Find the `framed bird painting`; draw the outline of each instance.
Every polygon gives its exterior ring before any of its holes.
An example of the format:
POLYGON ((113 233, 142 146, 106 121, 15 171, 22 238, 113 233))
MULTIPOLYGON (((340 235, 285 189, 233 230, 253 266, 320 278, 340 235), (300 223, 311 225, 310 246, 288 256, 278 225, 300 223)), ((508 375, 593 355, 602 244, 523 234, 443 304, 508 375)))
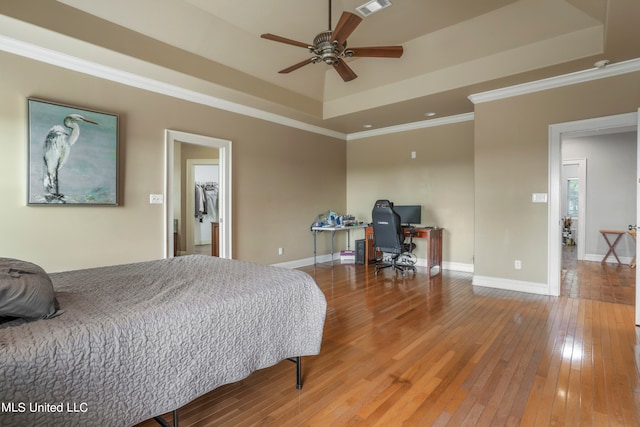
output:
POLYGON ((75 107, 32 98, 28 98, 28 205, 53 205, 57 206, 68 205, 118 205, 118 115, 75 107))

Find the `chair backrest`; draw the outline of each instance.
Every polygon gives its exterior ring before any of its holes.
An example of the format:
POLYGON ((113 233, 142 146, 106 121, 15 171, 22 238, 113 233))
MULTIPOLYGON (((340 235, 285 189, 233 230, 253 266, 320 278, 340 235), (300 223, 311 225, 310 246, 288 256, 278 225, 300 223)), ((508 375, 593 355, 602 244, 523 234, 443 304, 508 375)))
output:
POLYGON ((402 253, 403 249, 404 234, 401 225, 401 220, 400 215, 393 210, 392 204, 387 200, 377 200, 372 211, 372 219, 374 234, 374 248, 379 251, 391 253, 402 253))

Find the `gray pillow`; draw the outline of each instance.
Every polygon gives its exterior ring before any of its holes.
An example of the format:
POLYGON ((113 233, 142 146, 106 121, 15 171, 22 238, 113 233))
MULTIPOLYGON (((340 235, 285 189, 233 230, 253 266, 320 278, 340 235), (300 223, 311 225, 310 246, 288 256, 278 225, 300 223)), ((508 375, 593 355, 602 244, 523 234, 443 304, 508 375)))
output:
POLYGON ((51 280, 45 271, 39 266, 29 262, 8 258, 0 258, 0 317, 15 317, 29 319, 39 319, 52 317, 56 314, 58 307, 51 280))

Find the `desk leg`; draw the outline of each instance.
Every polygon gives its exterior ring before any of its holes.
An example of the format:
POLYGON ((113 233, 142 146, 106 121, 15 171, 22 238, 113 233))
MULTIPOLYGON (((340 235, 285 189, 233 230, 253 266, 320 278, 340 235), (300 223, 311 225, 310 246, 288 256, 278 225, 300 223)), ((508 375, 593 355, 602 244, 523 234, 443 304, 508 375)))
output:
POLYGON ((314 256, 314 267, 316 264, 316 242, 317 230, 314 230, 313 233, 314 251, 313 250, 314 256))
POLYGON ((613 254, 619 264, 622 264, 621 263, 614 249, 622 234, 617 234, 617 236, 612 245, 610 242, 606 234, 607 233, 602 233, 603 236, 605 240, 609 247, 608 251, 601 262, 601 263, 605 263, 607 258, 611 254, 613 254))
POLYGON ((333 266, 334 254, 334 241, 335 231, 332 230, 331 233, 331 262, 333 266))

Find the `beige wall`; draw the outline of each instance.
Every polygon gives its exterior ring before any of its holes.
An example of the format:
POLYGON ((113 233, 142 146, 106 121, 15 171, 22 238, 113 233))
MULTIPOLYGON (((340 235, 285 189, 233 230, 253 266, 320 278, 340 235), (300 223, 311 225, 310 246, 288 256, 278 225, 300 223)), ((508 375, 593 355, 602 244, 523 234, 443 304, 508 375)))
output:
MULTIPOLYGON (((346 209, 346 145, 343 141, 152 93, 51 66, 6 53, 0 53, 0 91, 2 98, 0 113, 1 154, 0 161, 0 256, 28 259, 40 264, 49 272, 154 259, 163 257, 163 205, 149 205, 149 193, 164 193, 164 129, 172 129, 230 140, 233 144, 233 238, 234 258, 264 263, 274 263, 311 257, 313 253, 310 224, 315 214, 330 207, 339 211, 346 209), (120 115, 120 175, 121 207, 26 207, 26 98, 31 96, 120 115), (277 256, 277 247, 285 247, 284 256, 277 256)), ((318 253, 328 253, 327 245, 321 242, 318 253)))
MULTIPOLYGON (((399 205, 406 204, 419 204, 423 206, 422 215, 423 225, 437 225, 444 228, 443 256, 444 262, 464 264, 471 268, 473 263, 474 211, 474 152, 473 148, 474 132, 473 121, 464 122, 349 141, 347 145, 347 196, 349 213, 370 222, 373 205, 377 199, 388 199, 399 205), (412 151, 416 151, 416 159, 411 158, 412 151)), ((417 257, 426 258, 426 243, 417 238, 417 257)))
POLYGON ((476 105, 475 116, 475 273, 481 276, 547 284, 548 228, 547 222, 548 205, 531 203, 532 193, 548 193, 548 161, 549 125, 559 123, 637 111, 640 104, 640 73, 634 73, 476 105), (522 260, 522 270, 514 270, 514 259, 522 260))
MULTIPOLYGON (((169 128, 233 141, 233 257, 263 263, 279 263, 313 256, 309 224, 317 213, 328 209, 353 214, 369 222, 372 203, 378 198, 388 198, 399 204, 418 203, 425 206, 423 223, 445 226, 445 262, 475 264, 476 275, 542 283, 547 281, 547 204, 531 204, 531 192, 547 192, 548 124, 636 111, 640 103, 640 72, 477 105, 473 121, 351 141, 342 141, 124 86, 5 53, 0 53, 0 94, 0 130, 2 137, 0 163, 0 232, 0 255, 34 260, 50 271, 55 271, 159 258, 163 257, 163 208, 148 203, 148 193, 163 193, 164 129, 169 128), (30 96, 120 114, 121 136, 120 207, 26 207, 26 98, 30 96), (513 259, 522 259, 522 270, 513 269, 513 259), (277 256, 277 247, 285 247, 285 255, 277 256), (410 159, 410 151, 417 151, 417 159, 410 159)), ((328 253, 328 239, 319 239, 319 254, 328 253)))

